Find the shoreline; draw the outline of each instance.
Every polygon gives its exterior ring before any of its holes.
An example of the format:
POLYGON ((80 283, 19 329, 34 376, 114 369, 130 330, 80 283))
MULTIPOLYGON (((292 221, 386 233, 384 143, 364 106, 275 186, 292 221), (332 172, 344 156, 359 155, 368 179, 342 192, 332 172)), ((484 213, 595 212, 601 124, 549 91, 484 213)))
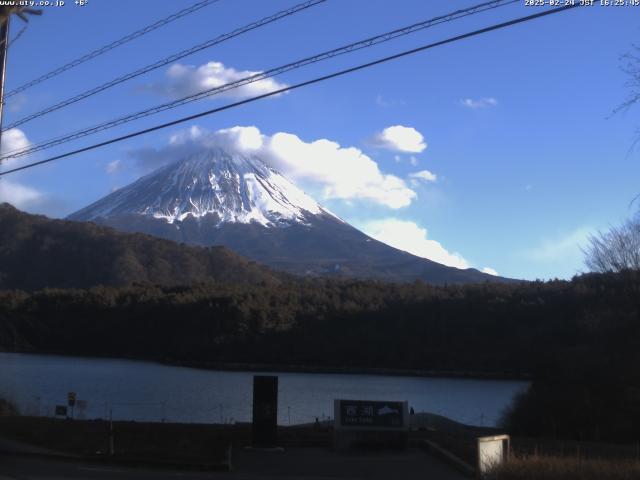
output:
POLYGON ((256 372, 326 374, 398 376, 430 378, 442 378, 476 380, 520 381, 529 382, 533 379, 533 375, 529 373, 458 371, 444 371, 420 369, 410 369, 375 367, 344 367, 327 365, 323 366, 311 365, 241 363, 235 362, 214 362, 190 360, 164 359, 129 356, 113 356, 78 354, 69 354, 57 352, 32 352, 0 350, 1 353, 32 355, 46 355, 74 358, 121 360, 149 362, 162 365, 207 370, 247 372, 256 372))
POLYGON ((371 367, 351 367, 277 364, 261 364, 226 362, 212 362, 196 361, 164 360, 159 362, 165 365, 208 370, 257 372, 325 374, 399 376, 413 377, 479 380, 528 381, 533 380, 533 375, 527 373, 517 374, 505 372, 446 371, 371 367))

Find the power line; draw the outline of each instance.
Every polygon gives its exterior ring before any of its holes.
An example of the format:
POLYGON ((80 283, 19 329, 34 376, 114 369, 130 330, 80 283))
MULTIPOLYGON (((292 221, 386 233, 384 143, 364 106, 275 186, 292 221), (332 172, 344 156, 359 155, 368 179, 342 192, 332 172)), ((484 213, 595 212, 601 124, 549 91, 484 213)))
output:
POLYGON ((76 59, 18 87, 5 94, 5 99, 56 76, 79 65, 135 39, 172 22, 182 17, 195 12, 214 3, 221 1, 219 0, 202 0, 189 7, 174 13, 154 23, 136 31, 104 46, 90 52, 76 59))
POLYGON ((200 99, 222 93, 296 69, 331 58, 389 41, 398 37, 410 34, 423 29, 514 3, 520 0, 493 0, 417 23, 356 42, 259 73, 216 87, 211 88, 191 95, 106 122, 28 147, 9 152, 0 157, 0 162, 7 159, 21 157, 34 152, 46 149, 106 130, 122 124, 126 123, 167 110, 175 108, 200 99))
MULTIPOLYGON (((25 24, 21 30, 15 35, 13 39, 10 39, 7 44, 7 48, 10 48, 23 34, 27 29, 28 25, 29 24, 25 24)), ((0 40, 0 46, 4 45, 4 40, 0 40)))
POLYGON ((0 157, 0 161, 10 158, 17 158, 38 151, 46 149, 114 127, 128 122, 170 109, 207 97, 275 76, 279 74, 330 58, 388 41, 401 36, 410 34, 420 30, 453 20, 510 4, 520 0, 494 0, 424 21, 328 51, 247 77, 179 99, 85 129, 84 129, 31 146, 9 152, 5 152, 4 156, 0 157))
POLYGON ((122 83, 152 71, 173 62, 205 49, 224 42, 248 32, 279 20, 285 17, 290 16, 324 2, 328 0, 308 0, 290 8, 261 19, 192 47, 181 51, 134 71, 116 78, 110 81, 48 107, 40 111, 34 113, 22 118, 3 128, 3 131, 17 127, 32 120, 70 105, 87 98, 122 83))
POLYGON ((146 134, 155 131, 233 108, 296 89, 338 77, 433 48, 515 25, 581 6, 577 3, 540 12, 501 23, 425 45, 372 61, 309 80, 230 104, 188 116, 125 135, 42 160, 1 172, 0 176, 2 176, 24 170, 108 145, 146 134))

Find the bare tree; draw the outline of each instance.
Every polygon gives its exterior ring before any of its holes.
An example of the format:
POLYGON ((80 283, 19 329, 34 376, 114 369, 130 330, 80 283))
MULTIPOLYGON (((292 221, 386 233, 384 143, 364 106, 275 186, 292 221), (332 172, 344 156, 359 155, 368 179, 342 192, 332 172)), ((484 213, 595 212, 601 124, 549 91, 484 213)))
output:
MULTIPOLYGON (((620 226, 612 228, 608 231, 591 235, 588 240, 589 244, 583 251, 585 258, 585 263, 588 269, 595 272, 617 272, 629 269, 640 270, 640 211, 635 216, 625 222, 620 226)), ((630 90, 626 100, 614 110, 614 114, 626 111, 636 104, 640 104, 640 46, 634 45, 632 50, 622 57, 624 63, 622 69, 628 76, 627 86, 630 90)), ((631 201, 631 205, 640 198, 640 193, 631 201)), ((637 145, 640 140, 640 135, 634 144, 637 145)))
POLYGON ((589 237, 589 246, 584 250, 586 266, 592 271, 599 272, 617 272, 629 269, 640 270, 640 214, 628 220, 620 226, 611 228, 608 232, 599 232, 589 237))
POLYGON ((632 106, 640 102, 640 46, 634 45, 632 50, 626 54, 622 56, 621 60, 623 61, 622 69, 628 76, 627 86, 630 91, 625 101, 614 110, 614 114, 620 112, 628 110, 632 106))

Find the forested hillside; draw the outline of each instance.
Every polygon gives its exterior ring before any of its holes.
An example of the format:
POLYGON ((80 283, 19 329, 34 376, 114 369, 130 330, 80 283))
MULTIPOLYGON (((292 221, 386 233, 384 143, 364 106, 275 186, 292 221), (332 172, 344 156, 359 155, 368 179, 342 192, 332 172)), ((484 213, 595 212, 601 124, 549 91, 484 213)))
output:
POLYGON ((0 288, 13 288, 33 290, 49 287, 70 288, 83 288, 98 285, 122 286, 144 283, 169 285, 184 284, 202 281, 214 281, 232 283, 279 283, 281 275, 246 259, 223 247, 198 248, 185 246, 143 234, 123 234, 109 228, 91 224, 49 219, 45 217, 26 214, 5 203, 0 205, 0 288))

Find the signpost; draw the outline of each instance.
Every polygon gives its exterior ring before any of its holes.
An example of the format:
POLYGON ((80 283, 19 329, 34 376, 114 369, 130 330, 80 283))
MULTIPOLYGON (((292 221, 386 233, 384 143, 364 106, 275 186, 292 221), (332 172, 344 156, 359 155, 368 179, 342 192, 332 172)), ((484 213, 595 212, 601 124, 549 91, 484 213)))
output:
POLYGON ((74 415, 74 409, 76 402, 76 396, 77 398, 76 392, 72 391, 68 392, 68 406, 71 407, 71 416, 73 419, 74 415))
POLYGON ((277 418, 278 396, 278 376, 254 376, 253 395, 253 410, 252 439, 254 447, 275 447, 277 442, 277 418))
POLYGON ((55 408, 55 416, 62 416, 67 417, 67 406, 61 405, 56 405, 55 408))
POLYGON ((334 445, 336 449, 347 449, 353 446, 382 446, 406 448, 408 441, 409 423, 408 402, 404 401, 336 400, 334 402, 334 445))

